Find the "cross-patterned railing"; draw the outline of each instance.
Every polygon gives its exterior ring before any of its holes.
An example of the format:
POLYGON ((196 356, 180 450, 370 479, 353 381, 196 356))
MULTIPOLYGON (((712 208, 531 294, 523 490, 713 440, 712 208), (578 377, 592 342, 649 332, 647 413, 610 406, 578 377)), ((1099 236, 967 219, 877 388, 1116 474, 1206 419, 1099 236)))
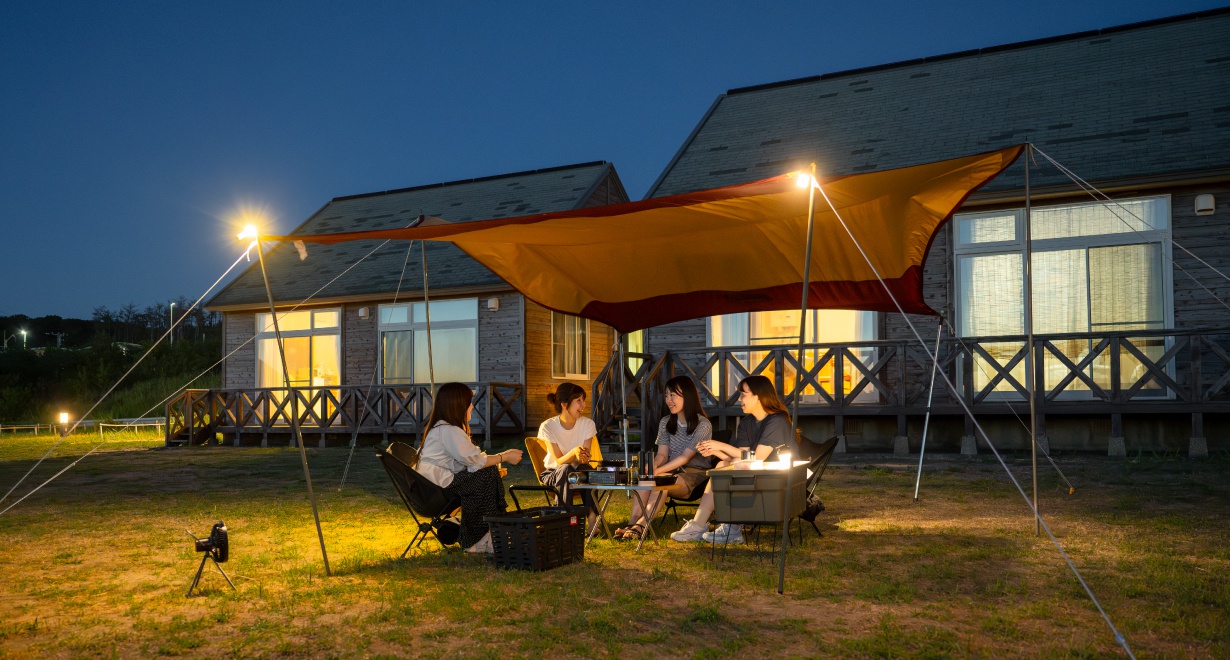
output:
MULTIPOLYGON (((249 388, 202 390, 186 390, 167 404, 167 444, 199 444, 215 438, 216 434, 268 436, 271 432, 282 435, 290 433, 292 419, 296 420, 307 443, 309 435, 323 439, 329 434, 418 434, 430 413, 432 402, 431 387, 425 384, 405 385, 349 386, 306 388, 249 388)), ((470 426, 475 434, 482 433, 489 444, 492 432, 524 430, 525 412, 522 385, 518 383, 488 382, 473 384, 475 414, 470 426)))
MULTIPOLYGON (((939 342, 938 368, 955 386, 955 391, 937 377, 931 411, 940 414, 963 414, 962 401, 977 413, 1027 413, 1032 382, 1040 383, 1033 396, 1041 415, 1089 414, 1230 412, 1230 329, 1180 331, 1172 330, 1035 335, 1033 374, 1026 376, 1026 336, 944 338, 939 342)), ((769 377, 788 406, 794 406, 796 372, 802 372, 800 414, 824 416, 913 415, 926 413, 934 343, 925 348, 916 341, 885 340, 847 343, 805 345, 801 367, 796 346, 753 346, 713 347, 627 355, 642 361, 637 370, 625 369, 624 379, 629 405, 635 407, 643 429, 663 414, 663 386, 675 375, 690 375, 698 385, 706 412, 724 427, 726 417, 740 414, 736 389, 741 379, 752 374, 769 377)), ((620 408, 617 357, 603 369, 594 383, 593 413, 599 428, 608 427, 620 408)))

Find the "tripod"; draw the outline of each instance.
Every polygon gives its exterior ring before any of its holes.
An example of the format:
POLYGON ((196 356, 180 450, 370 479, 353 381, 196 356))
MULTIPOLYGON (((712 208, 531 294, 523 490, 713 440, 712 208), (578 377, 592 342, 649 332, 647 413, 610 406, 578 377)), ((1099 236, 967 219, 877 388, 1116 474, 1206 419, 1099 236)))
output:
POLYGON ((211 550, 204 553, 202 559, 195 576, 185 597, 191 597, 193 590, 195 590, 199 584, 206 561, 211 560, 226 580, 233 590, 237 589, 229 577, 221 567, 214 555, 215 550, 211 550))

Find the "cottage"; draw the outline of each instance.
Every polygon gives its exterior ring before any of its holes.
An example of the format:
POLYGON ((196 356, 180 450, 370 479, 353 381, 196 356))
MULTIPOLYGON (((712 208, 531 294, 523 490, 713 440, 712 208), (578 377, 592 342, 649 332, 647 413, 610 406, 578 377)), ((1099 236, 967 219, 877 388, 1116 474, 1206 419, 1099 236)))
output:
MULTIPOLYGON (((421 243, 362 241, 311 249, 302 261, 293 245, 278 244, 266 255, 271 287, 279 311, 291 386, 299 394, 298 409, 305 435, 324 443, 349 439, 353 431, 384 435, 413 432, 429 410, 429 384, 433 369, 436 382, 463 381, 477 388, 478 431, 521 430, 549 416, 545 395, 564 379, 587 382, 609 359, 615 334, 606 326, 551 311, 529 301, 450 243, 427 243, 425 266, 421 243)), ((335 198, 295 229, 293 234, 322 233, 405 227, 423 215, 458 222, 573 209, 628 201, 614 166, 603 161, 574 165, 335 198)), ((254 264, 206 303, 210 310, 223 313, 225 357, 221 390, 190 393, 172 408, 181 421, 171 435, 187 440, 192 417, 212 416, 216 423, 207 432, 219 432, 237 444, 288 438, 286 388, 259 268, 254 264)))
MULTIPOLYGON (((1037 372, 1025 375, 1024 235, 1025 187, 1023 163, 1013 167, 969 199, 930 248, 925 270, 927 304, 944 314, 939 363, 960 391, 936 387, 932 441, 940 448, 976 452, 973 431, 955 401, 964 398, 1007 447, 1028 447, 1028 385, 1036 380, 1044 447, 1117 452, 1163 449, 1205 453, 1207 436, 1223 436, 1227 404, 1230 253, 1225 250, 1230 203, 1230 8, 1135 24, 731 90, 717 98, 652 187, 651 198, 761 179, 816 163, 823 177, 909 166, 1029 142, 1040 150, 1030 183, 1037 372), (1047 155, 1110 196, 1112 203, 1100 203, 1046 159, 1047 155)), ((821 437, 835 432, 850 449, 918 451, 930 371, 919 343, 900 315, 820 310, 809 314, 810 346, 803 361, 814 381, 804 391, 805 427, 821 437)), ((797 343, 800 321, 797 310, 719 316, 652 328, 641 337, 645 359, 672 373, 685 363, 715 390, 723 370, 768 373, 788 392, 795 376, 784 356, 797 343)), ((714 391, 709 404, 718 414, 734 414, 731 392, 714 391)), ((937 319, 911 318, 929 343, 936 341, 937 319)))

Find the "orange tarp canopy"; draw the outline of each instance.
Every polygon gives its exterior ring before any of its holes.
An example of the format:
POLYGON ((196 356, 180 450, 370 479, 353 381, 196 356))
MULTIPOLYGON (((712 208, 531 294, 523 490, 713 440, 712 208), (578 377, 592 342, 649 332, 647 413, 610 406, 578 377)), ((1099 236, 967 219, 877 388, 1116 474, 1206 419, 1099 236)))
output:
MULTIPOLYGON (((625 332, 676 321, 724 313, 798 308, 801 299, 808 204, 808 189, 797 185, 800 174, 793 173, 751 183, 603 207, 472 222, 423 224, 409 228, 273 238, 325 244, 364 239, 416 239, 452 242, 533 301, 554 310, 597 320, 625 332)), ((1013 163, 1024 148, 1020 145, 997 151, 916 166, 820 180, 824 190, 906 313, 936 314, 923 300, 923 263, 937 231, 968 196, 1013 163)), ((822 197, 817 194, 808 304, 809 308, 896 311, 895 305, 822 197)))

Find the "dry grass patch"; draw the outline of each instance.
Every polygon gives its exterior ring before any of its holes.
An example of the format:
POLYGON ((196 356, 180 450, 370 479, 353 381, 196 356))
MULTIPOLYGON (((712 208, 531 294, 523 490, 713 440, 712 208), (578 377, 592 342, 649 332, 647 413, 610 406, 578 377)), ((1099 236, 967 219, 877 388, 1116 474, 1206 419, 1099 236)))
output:
MULTIPOLYGON (((143 655, 521 657, 566 655, 724 657, 742 655, 893 657, 1116 655, 1110 633, 1048 540, 1034 536, 1030 514, 995 463, 946 457, 929 460, 919 504, 912 501, 914 475, 907 462, 853 455, 839 459, 825 478, 822 540, 806 529, 806 544, 789 552, 785 597, 775 594, 777 570, 771 557, 738 547, 712 561, 707 547, 666 542, 637 554, 629 544, 597 540, 587 549, 586 562, 539 574, 495 570, 483 560, 433 546, 404 560, 397 558, 412 532, 411 522, 369 449, 358 450, 346 490, 337 491, 346 449, 309 450, 334 576, 325 578, 296 451, 285 449, 153 449, 151 439, 127 440, 87 460, 0 519, 0 653, 14 657, 143 655), (206 573, 200 598, 183 598, 198 561, 184 528, 203 534, 219 518, 231 529, 233 557, 225 566, 239 588, 233 593, 217 573, 206 573)), ((1193 463, 1161 457, 1113 461, 1093 456, 1060 461, 1079 491, 1071 497, 1052 474, 1043 470, 1042 511, 1106 609, 1141 656, 1230 657, 1229 458, 1193 463)), ((52 438, 0 438, 0 485, 5 491, 51 445, 52 438)), ((30 483, 38 483, 92 445, 76 437, 35 472, 30 483)), ((523 465, 510 475, 523 483, 533 478, 523 465)), ((627 516, 627 502, 619 501, 613 517, 627 516)))

